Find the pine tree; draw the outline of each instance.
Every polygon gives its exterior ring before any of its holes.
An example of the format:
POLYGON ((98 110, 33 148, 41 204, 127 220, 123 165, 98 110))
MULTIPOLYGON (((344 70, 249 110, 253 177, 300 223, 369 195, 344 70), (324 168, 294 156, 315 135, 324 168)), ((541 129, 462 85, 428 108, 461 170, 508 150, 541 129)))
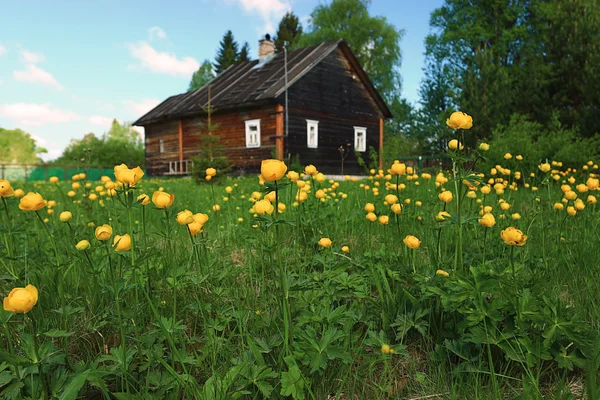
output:
POLYGON ((250 57, 250 50, 249 43, 245 42, 239 53, 238 58, 238 62, 248 62, 251 60, 250 57))
POLYGON ((289 46, 293 46, 293 44, 302 36, 303 29, 298 17, 292 12, 287 12, 282 18, 279 24, 278 29, 276 34, 275 43, 276 51, 279 52, 283 51, 283 46, 285 41, 289 41, 289 46))
POLYGON ((224 35, 222 40, 220 42, 220 46, 217 52, 216 60, 214 64, 214 70, 217 75, 224 71, 229 67, 237 62, 239 52, 238 51, 238 44, 235 40, 232 31, 228 30, 224 35))

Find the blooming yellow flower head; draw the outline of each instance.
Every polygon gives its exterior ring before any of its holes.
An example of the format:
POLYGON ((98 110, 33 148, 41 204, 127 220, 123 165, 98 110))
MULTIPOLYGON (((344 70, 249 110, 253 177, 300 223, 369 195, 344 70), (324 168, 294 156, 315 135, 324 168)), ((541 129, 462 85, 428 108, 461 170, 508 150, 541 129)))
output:
POLYGON ((83 251, 89 248, 90 246, 90 242, 87 240, 80 240, 76 245, 76 249, 79 251, 83 251))
POLYGON ((510 245, 523 246, 527 240, 527 236, 523 232, 518 229, 514 227, 509 227, 502 231, 501 232, 501 237, 506 244, 510 245))
POLYGON ((177 214, 176 219, 179 225, 187 225, 193 222, 193 213, 190 211, 186 209, 186 210, 181 211, 177 214))
POLYGON ((490 144, 485 143, 481 143, 479 146, 479 150, 484 151, 489 151, 490 146, 488 145, 490 144))
POLYGON ((117 252, 130 250, 131 248, 131 238, 129 234, 124 234, 126 235, 115 235, 112 246, 115 247, 115 251, 117 252))
POLYGON ((366 216, 366 219, 372 222, 376 221, 377 219, 377 218, 376 214, 372 212, 368 212, 366 216))
POLYGON ((448 148, 452 150, 458 150, 456 149, 463 150, 464 148, 464 147, 462 143, 458 143, 460 142, 456 139, 451 139, 448 144, 448 148))
POLYGON ((421 241, 416 237, 411 235, 407 235, 403 240, 404 244, 409 248, 412 249, 416 249, 420 247, 421 241))
POLYGON ((400 162, 392 164, 390 171, 391 175, 402 175, 406 174, 406 165, 403 163, 398 163, 400 162))
POLYGON ((274 209, 274 207, 270 201, 264 199, 260 200, 255 203, 254 208, 255 212, 260 215, 269 214, 269 215, 273 213, 274 209))
POLYGON ((169 194, 163 191, 155 191, 152 196, 152 201, 155 206, 160 209, 166 208, 172 205, 174 200, 174 194, 169 194))
POLYGON ((592 204, 592 205, 597 203, 597 201, 596 197, 592 195, 588 195, 587 200, 586 200, 588 204, 592 204))
POLYGON ((447 277, 449 277, 449 273, 443 270, 439 269, 436 271, 436 275, 447 277))
POLYGON ((268 159, 262 161, 261 166, 261 177, 267 182, 272 182, 281 179, 285 174, 287 170, 286 164, 282 161, 274 159, 268 159))
POLYGON ((328 248, 331 246, 332 242, 329 238, 321 238, 318 242, 318 243, 321 247, 328 248))
POLYGON ((46 206, 46 203, 41 195, 38 193, 29 192, 29 193, 20 199, 19 206, 20 209, 26 211, 36 211, 46 206))
POLYGON ((294 182, 298 181, 299 177, 299 175, 297 172, 293 171, 289 171, 287 174, 288 179, 292 182, 294 182))
POLYGON ((350 250, 348 246, 346 245, 344 246, 342 246, 341 251, 345 253, 349 253, 350 250))
POLYGON ((318 172, 315 166, 311 164, 305 167, 304 172, 307 175, 315 176, 318 172))
POLYGON ((385 201, 390 205, 391 205, 395 204, 398 200, 397 196, 392 194, 389 194, 385 196, 385 201))
POLYGON ((389 224, 389 216, 385 215, 381 215, 379 218, 379 222, 381 225, 385 225, 389 224))
POLYGON ((439 211, 435 218, 437 220, 435 221, 443 222, 443 221, 452 216, 446 211, 439 211))
POLYGON ((521 219, 521 215, 518 213, 513 213, 512 216, 511 216, 513 220, 519 220, 521 219))
POLYGON ((206 176, 210 176, 212 177, 216 176, 217 172, 218 171, 214 168, 207 168, 205 171, 206 176))
POLYGON ((38 291, 36 287, 30 284, 29 284, 24 288, 16 288, 12 289, 8 296, 3 299, 4 310, 9 312, 26 313, 30 311, 37 303, 38 299, 38 291))
POLYGON ((16 194, 8 180, 0 179, 0 197, 4 198, 9 197, 11 197, 16 194))
POLYGON ((577 214, 577 210, 576 208, 572 206, 568 206, 567 209, 567 214, 571 216, 576 216, 577 214))
MULTIPOLYGON (((19 188, 14 190, 14 196, 18 198, 20 198, 24 196, 25 194, 23 190, 19 188)), ((5 196, 0 196, 0 197, 4 197, 5 196)))
POLYGON ((383 344, 381 347, 381 353, 384 354, 389 354, 391 350, 391 348, 389 344, 383 344))
POLYGON ((69 211, 63 211, 59 216, 60 221, 62 222, 66 222, 70 221, 72 217, 72 213, 69 211))
POLYGON ((538 167, 542 172, 546 173, 550 171, 551 170, 551 166, 550 163, 543 163, 538 166, 538 167))
POLYGON ((401 214, 402 210, 402 207, 400 203, 396 203, 391 206, 392 213, 393 211, 396 215, 401 214))
POLYGON ((95 236, 97 240, 104 241, 109 240, 112 235, 113 230, 111 226, 107 224, 102 224, 104 225, 98 226, 95 230, 95 236))
POLYGON ((496 221, 492 213, 487 212, 478 220, 479 224, 485 227, 489 228, 493 227, 496 223, 496 221))
POLYGON ((453 195, 451 191, 447 190, 446 190, 442 192, 438 195, 438 197, 439 199, 444 202, 447 203, 451 202, 453 199, 453 195))
POLYGON ((469 129, 473 126, 473 121, 472 117, 467 114, 463 112, 454 112, 446 121, 446 123, 450 128, 455 129, 469 129))
POLYGON ((130 170, 124 163, 120 165, 114 167, 115 179, 123 184, 128 184, 133 187, 144 175, 144 173, 140 167, 138 166, 130 170))
POLYGON ((316 191, 315 196, 318 199, 322 199, 326 197, 326 192, 320 189, 316 191))

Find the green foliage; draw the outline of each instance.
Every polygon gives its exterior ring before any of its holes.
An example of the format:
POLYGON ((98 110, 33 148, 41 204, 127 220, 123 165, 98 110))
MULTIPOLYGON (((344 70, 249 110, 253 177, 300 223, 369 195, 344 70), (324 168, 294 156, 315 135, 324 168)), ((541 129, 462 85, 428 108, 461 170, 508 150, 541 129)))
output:
POLYGON ((240 50, 240 51, 238 55, 238 61, 236 62, 247 62, 251 61, 249 44, 246 41, 240 50))
POLYGON ((60 157, 53 161, 55 164, 79 164, 84 162, 88 165, 113 166, 124 163, 130 166, 143 166, 145 162, 144 144, 139 133, 128 124, 120 124, 115 118, 109 131, 100 138, 93 133, 88 133, 81 139, 72 139, 70 143, 65 149, 60 157))
POLYGON ((232 31, 228 30, 224 35, 220 42, 215 61, 213 64, 215 74, 217 75, 224 71, 229 67, 237 62, 239 58, 239 45, 235 40, 232 31))
POLYGON ((206 110, 207 114, 207 121, 205 127, 205 132, 200 132, 199 154, 192 159, 193 165, 191 175, 198 184, 206 182, 206 168, 215 168, 217 171, 217 175, 211 179, 216 180, 220 179, 231 170, 233 166, 229 164, 228 158, 224 155, 223 146, 220 142, 220 136, 212 132, 218 129, 218 125, 211 122, 212 109, 209 106, 206 110))
POLYGON ((298 17, 292 12, 287 12, 282 18, 278 26, 277 32, 274 39, 275 47, 277 52, 282 52, 285 40, 289 43, 288 48, 293 48, 295 43, 299 40, 303 32, 303 28, 298 17))
POLYGON ((7 163, 34 163, 39 161, 38 154, 47 153, 46 149, 37 146, 35 141, 30 134, 20 129, 15 129, 11 130, 0 128, 0 162, 7 163))
POLYGON ((209 60, 204 60, 197 71, 193 74, 188 88, 188 92, 196 90, 202 87, 207 83, 211 81, 214 77, 213 68, 212 70, 212 65, 209 60))

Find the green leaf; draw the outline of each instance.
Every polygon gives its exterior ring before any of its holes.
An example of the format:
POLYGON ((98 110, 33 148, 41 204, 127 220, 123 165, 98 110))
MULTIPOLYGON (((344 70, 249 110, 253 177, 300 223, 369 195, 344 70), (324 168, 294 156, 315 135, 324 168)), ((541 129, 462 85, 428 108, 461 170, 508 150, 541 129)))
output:
POLYGON ((281 389, 280 394, 284 396, 292 396, 295 400, 299 400, 304 399, 304 380, 301 374, 300 370, 296 365, 292 365, 287 372, 282 372, 281 377, 281 389))
POLYGON ((89 371, 84 372, 79 374, 74 377, 67 385, 64 390, 58 398, 60 400, 75 400, 79 392, 85 383, 87 379, 89 371))
POLYGON ((9 400, 14 399, 23 398, 21 395, 21 390, 24 386, 24 382, 18 381, 13 383, 6 388, 0 393, 3 399, 5 399, 9 400))
POLYGON ((43 334, 46 336, 55 338, 62 337, 68 337, 73 335, 74 334, 73 332, 69 332, 62 330, 60 330, 55 328, 43 334))

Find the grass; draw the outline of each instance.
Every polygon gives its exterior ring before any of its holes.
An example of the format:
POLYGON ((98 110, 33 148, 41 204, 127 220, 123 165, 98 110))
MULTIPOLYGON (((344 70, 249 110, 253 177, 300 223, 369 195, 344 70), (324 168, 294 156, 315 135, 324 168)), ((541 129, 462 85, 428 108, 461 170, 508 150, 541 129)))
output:
POLYGON ((27 314, 1 311, 4 347, 0 352, 0 398, 232 399, 236 398, 355 399, 403 398, 418 399, 441 398, 598 398, 600 295, 599 215, 595 204, 587 203, 597 168, 592 164, 576 170, 553 166, 551 172, 521 171, 522 180, 500 171, 479 176, 457 167, 466 164, 461 153, 451 152, 457 168, 456 182, 451 171, 424 171, 391 176, 375 171, 366 180, 327 181, 317 176, 304 178, 311 188, 305 201, 296 204, 297 183, 284 178, 278 182, 278 199, 287 206, 281 214, 259 215, 250 212, 254 202, 276 188, 271 182, 261 186, 255 177, 217 179, 200 186, 187 179, 144 178, 132 188, 122 185, 111 198, 104 182, 72 182, 19 184, 12 186, 39 193, 51 203, 36 212, 19 210, 19 197, 3 197, 1 240, 2 293, 31 283, 40 291, 37 303, 27 314), (191 236, 186 225, 177 224, 177 213, 186 209, 210 217, 197 235, 191 236), (162 190, 175 196, 173 204, 163 209, 137 201, 139 194, 162 190), (572 217, 565 210, 577 200, 568 200, 562 211, 552 208, 567 195, 566 183, 586 205, 572 217), (501 239, 501 231, 513 226, 528 236, 523 246, 509 246, 501 239), (132 250, 116 252, 112 246, 114 235, 133 235, 132 250), (489 228, 479 225, 481 207, 490 205, 497 224, 489 228), (373 203, 376 216, 389 215, 388 225, 366 220, 365 204, 373 203), (105 223, 113 228, 109 241, 96 240, 95 229, 105 223), (397 216, 384 201, 387 194, 396 195, 403 207, 397 216), (410 250, 402 241, 409 234, 420 239, 420 247, 410 250), (443 186, 455 196, 447 205, 437 198, 443 186), (500 185, 488 194, 481 193, 489 178, 500 185), (85 238, 92 246, 79 252, 74 245, 85 238), (74 214, 67 224, 58 217, 66 209, 74 214), (444 209, 451 215, 441 222, 434 217, 444 209), (331 238, 331 247, 318 246, 320 238, 331 238), (319 188, 326 192, 322 201, 314 196, 319 188))

